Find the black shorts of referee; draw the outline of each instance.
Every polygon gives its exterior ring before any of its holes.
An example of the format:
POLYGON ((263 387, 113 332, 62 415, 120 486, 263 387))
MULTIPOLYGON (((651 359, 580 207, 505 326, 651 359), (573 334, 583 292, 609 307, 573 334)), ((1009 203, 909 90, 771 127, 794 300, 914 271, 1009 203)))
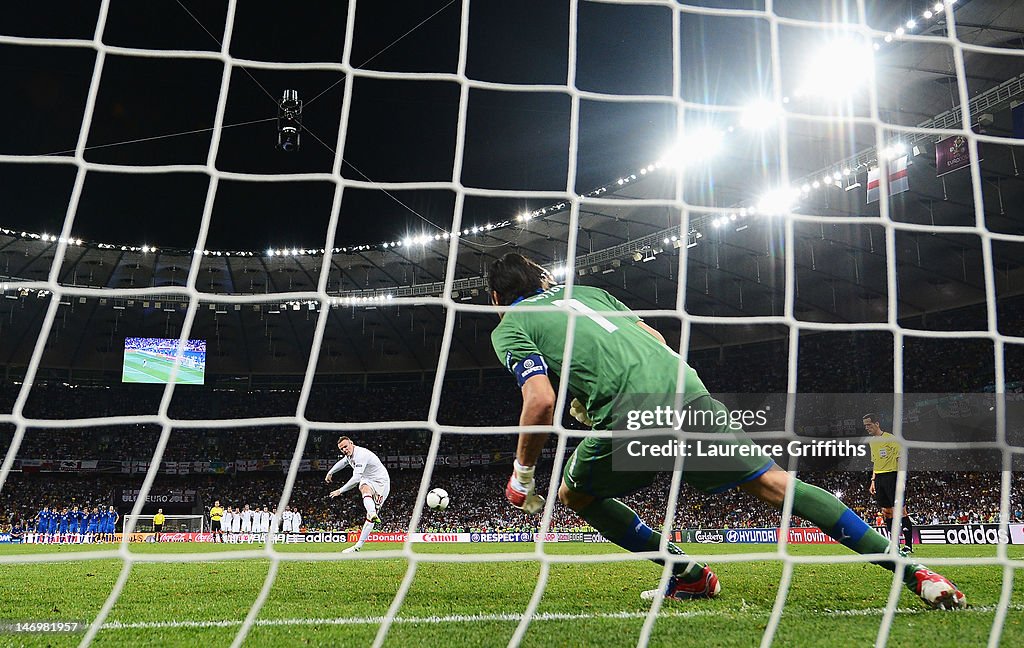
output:
POLYGON ((161 533, 163 525, 161 524, 154 524, 154 532, 157 534, 161 533))
POLYGON ((211 532, 222 532, 221 520, 211 520, 211 532))
POLYGON ((898 473, 895 471, 892 472, 878 473, 875 476, 875 499, 877 504, 883 508, 893 508, 895 504, 897 477, 898 473))

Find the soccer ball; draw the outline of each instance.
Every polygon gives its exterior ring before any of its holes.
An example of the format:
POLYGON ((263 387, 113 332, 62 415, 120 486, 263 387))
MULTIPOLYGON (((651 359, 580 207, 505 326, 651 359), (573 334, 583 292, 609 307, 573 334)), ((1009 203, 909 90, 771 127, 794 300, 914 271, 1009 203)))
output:
POLYGON ((449 504, 449 495, 444 489, 438 488, 434 488, 426 495, 426 503, 429 508, 434 509, 443 510, 447 508, 449 504))

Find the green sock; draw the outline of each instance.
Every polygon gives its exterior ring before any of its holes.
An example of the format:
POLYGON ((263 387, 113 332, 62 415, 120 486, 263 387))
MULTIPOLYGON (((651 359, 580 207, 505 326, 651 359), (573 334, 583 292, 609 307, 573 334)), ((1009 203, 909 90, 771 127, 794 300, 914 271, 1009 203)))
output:
MULTIPOLYGON (((629 551, 636 552, 659 551, 662 535, 642 522, 633 510, 619 500, 609 498, 596 499, 590 504, 577 512, 580 516, 609 540, 629 551)), ((688 560, 674 563, 673 574, 681 577, 685 580, 698 578, 704 566, 688 560)), ((682 550, 671 542, 667 542, 667 552, 676 555, 686 555, 682 550)), ((655 564, 664 565, 664 560, 654 559, 655 564)))
MULTIPOLYGON (((874 553, 887 553, 889 542, 866 523, 836 497, 820 488, 795 479, 792 513, 811 522, 845 546, 861 554, 874 553)), ((903 579, 905 583, 912 587, 917 584, 914 575, 921 565, 909 565, 904 568, 903 579)), ((874 561, 873 563, 895 572, 896 564, 890 560, 874 561)))

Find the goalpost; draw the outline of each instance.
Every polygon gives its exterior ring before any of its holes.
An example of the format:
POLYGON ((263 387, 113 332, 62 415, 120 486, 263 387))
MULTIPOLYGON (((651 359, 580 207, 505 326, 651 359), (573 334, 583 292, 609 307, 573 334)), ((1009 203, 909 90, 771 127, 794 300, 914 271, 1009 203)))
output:
MULTIPOLYGON (((209 420, 173 420, 168 413, 184 351, 202 301, 243 305, 309 299, 318 303, 312 353, 304 374, 297 410, 289 422, 300 430, 278 509, 284 510, 294 486, 311 425, 305 414, 331 307, 340 301, 327 287, 343 189, 357 184, 342 178, 341 170, 354 78, 423 80, 428 74, 358 70, 351 59, 357 1, 349 2, 343 62, 302 65, 345 74, 345 94, 330 180, 336 185, 320 273, 314 291, 232 295, 202 292, 199 279, 218 183, 228 174, 216 168, 231 72, 244 66, 229 53, 237 1, 229 0, 223 42, 217 53, 146 49, 145 56, 221 61, 222 79, 207 162, 199 168, 211 180, 186 286, 159 289, 188 303, 176 358, 157 413, 119 418, 118 422, 160 424, 161 433, 131 514, 125 515, 124 532, 152 530, 152 515, 141 515, 173 428, 209 428, 209 420)), ((66 286, 60 279, 88 170, 110 170, 122 173, 170 173, 183 170, 180 166, 109 168, 85 162, 84 153, 106 59, 115 49, 102 42, 109 4, 102 2, 94 41, 62 42, 58 45, 95 49, 96 57, 79 139, 74 156, 0 156, 0 163, 56 162, 76 166, 77 174, 48 278, 44 280, 10 282, 3 287, 47 290, 49 302, 13 411, 0 414, 0 423, 14 423, 16 432, 0 468, 1 491, 29 427, 57 429, 68 421, 29 420, 24 410, 63 297, 142 297, 147 289, 83 288, 66 286)), ((446 246, 448 257, 443 285, 436 295, 396 296, 388 303, 412 308, 421 304, 444 307, 446 320, 428 418, 414 427, 431 429, 432 436, 408 532, 412 535, 419 526, 442 433, 452 432, 437 421, 441 393, 458 312, 497 312, 492 308, 460 302, 454 296, 461 231, 476 224, 464 222, 462 208, 467 195, 534 199, 538 192, 484 191, 462 185, 469 89, 537 91, 536 86, 486 84, 467 77, 469 0, 463 0, 458 70, 452 77, 461 87, 456 155, 452 178, 446 183, 406 183, 407 188, 449 188, 457 193, 452 234, 432 245, 446 246)), ((921 38, 950 46, 959 87, 960 117, 928 131, 888 124, 880 116, 877 86, 869 86, 870 116, 858 120, 874 129, 879 152, 889 145, 884 134, 892 132, 908 136, 962 135, 969 142, 976 226, 951 229, 979 236, 986 260, 985 283, 989 319, 987 329, 957 334, 992 341, 997 392, 1005 391, 1004 344, 1015 341, 996 329, 995 284, 992 251, 993 241, 1024 243, 1024 237, 993 233, 985 227, 982 175, 977 156, 979 142, 1012 143, 1008 138, 979 135, 971 130, 971 102, 967 92, 963 52, 975 47, 958 41, 954 11, 947 11, 948 35, 919 37, 899 31, 896 40, 921 38)), ((563 86, 544 86, 570 96, 572 108, 568 181, 564 190, 540 194, 565 203, 569 218, 565 290, 571 299, 582 204, 603 206, 642 204, 672 208, 680 235, 689 233, 694 222, 731 217, 735 209, 693 206, 685 200, 680 180, 671 199, 651 200, 582 196, 573 184, 578 161, 580 100, 621 101, 623 97, 580 91, 575 84, 579 2, 569 3, 568 76, 563 86)), ((233 647, 241 645, 256 622, 284 561, 405 559, 409 565, 377 632, 374 647, 384 643, 408 593, 420 564, 445 560, 437 554, 414 553, 409 541, 398 551, 331 555, 278 551, 273 532, 264 548, 232 553, 233 557, 270 561, 264 585, 234 637, 233 647)), ((770 24, 773 75, 772 105, 785 110, 780 77, 779 26, 808 27, 804 22, 780 16, 768 0, 764 11, 709 8, 656 0, 641 3, 665 7, 672 22, 674 96, 625 96, 636 101, 669 103, 678 108, 680 135, 685 127, 682 116, 686 108, 710 109, 682 100, 679 88, 681 39, 679 21, 682 14, 757 18, 770 24)), ((781 315, 759 318, 692 317, 686 313, 684 279, 671 307, 639 312, 643 316, 676 318, 682 325, 679 353, 686 358, 691 322, 768 323, 787 327, 790 332, 787 365, 789 393, 797 392, 798 341, 801 330, 833 330, 838 327, 801 321, 796 317, 796 270, 792 254, 787 256, 784 309, 781 315)), ((847 328, 890 332, 899 350, 908 334, 897 322, 897 270, 894 250, 897 232, 943 233, 948 227, 902 223, 892 219, 887 199, 882 199, 876 224, 885 229, 888 318, 884 323, 855 325, 847 328)), ((786 603, 796 565, 806 561, 788 551, 787 541, 793 490, 787 493, 777 551, 730 556, 730 560, 778 560, 785 565, 772 612, 761 645, 771 645, 786 603)), ((551 523, 558 481, 550 480, 536 550, 516 556, 540 564, 540 575, 510 643, 518 646, 536 614, 556 559, 544 552, 543 537, 551 523)), ((134 564, 153 559, 149 554, 132 554, 123 547, 119 550, 60 555, 52 560, 117 559, 124 565, 120 575, 81 643, 89 646, 122 594, 134 564)), ((1003 568, 1003 584, 988 644, 998 645, 1010 604, 1014 569, 1023 565, 1010 559, 1005 545, 999 545, 994 559, 958 559, 959 563, 997 564, 1003 568)), ((1010 472, 1015 452, 1008 442, 1004 409, 997 399, 998 445, 1002 462, 1000 524, 1005 532, 1010 510, 1010 472)), ((795 223, 853 222, 849 219, 804 213, 784 196, 770 207, 784 217, 787 248, 795 244, 795 223)), ((570 400, 563 380, 558 393, 554 432, 558 437, 556 456, 548 465, 556 476, 566 461, 567 441, 583 435, 558 424, 570 400)), ((820 23, 812 27, 838 29, 868 41, 890 41, 895 37, 868 26, 861 2, 856 21, 848 24, 820 23)), ((791 176, 787 155, 787 119, 816 119, 793 113, 779 121, 781 183, 787 195, 804 180, 791 176)), ((876 641, 885 644, 903 585, 894 578, 876 641)), ((647 613, 637 644, 647 645, 661 609, 658 599, 647 613)), ((682 476, 674 472, 663 533, 670 531, 682 476)), ((204 527, 203 516, 167 516, 167 526, 204 527)), ((358 424, 315 423, 316 429, 343 432, 362 429, 358 424)), ((469 563, 508 559, 508 554, 479 553, 463 556, 469 563)), ((2 45, 51 44, 48 40, 0 37, 2 45)), ((894 393, 902 390, 902 362, 899 352, 894 358, 894 393)), ((667 584, 673 559, 663 543, 661 554, 666 563, 660 585, 667 584)), ((679 274, 685 278, 688 245, 679 248, 679 274)), ((586 557, 558 555, 557 562, 587 564, 586 557)), ((323 180, 319 174, 297 174, 285 181, 323 180)), ((182 560, 219 561, 218 554, 194 555, 182 560)), ((261 62, 260 67, 285 69, 294 64, 261 62)), ((842 562, 865 562, 873 557, 849 555, 842 562)), ((495 506, 503 506, 500 484, 495 484, 495 506)), ((497 434, 519 430, 511 425, 488 430, 497 434)), ((77 426, 104 425, 104 420, 82 420, 77 426)), ((793 411, 786 418, 786 432, 792 437, 793 411)), ((883 172, 880 183, 885 196, 890 180, 883 172)), ((570 325, 579 314, 565 306, 570 325)), ((903 501, 904 483, 897 487, 897 504, 903 501)), ((918 336, 954 337, 916 331, 918 336)), ((894 554, 887 557, 901 564, 907 561, 894 554)), ((234 423, 253 425, 252 419, 239 419, 234 423)), ((22 555, 3 562, 29 561, 22 555)), ((739 113, 735 106, 715 110, 739 113)), ((280 419, 255 425, 281 425, 280 419)), ((901 436, 899 418, 892 432, 901 436)), ((624 559, 646 560, 645 554, 624 559)))
MULTIPOLYGON (((205 515, 165 515, 165 520, 162 532, 166 533, 173 532, 202 533, 206 530, 205 515)), ((153 523, 154 515, 137 515, 129 514, 124 516, 123 529, 132 529, 137 533, 151 533, 155 531, 153 523)))

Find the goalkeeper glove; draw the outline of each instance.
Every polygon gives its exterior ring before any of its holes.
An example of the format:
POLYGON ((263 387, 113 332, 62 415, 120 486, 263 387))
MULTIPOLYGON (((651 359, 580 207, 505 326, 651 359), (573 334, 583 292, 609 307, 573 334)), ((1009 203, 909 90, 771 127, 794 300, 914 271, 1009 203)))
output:
POLYGON ((514 470, 506 487, 505 494, 506 498, 513 506, 529 513, 536 513, 542 511, 546 500, 535 493, 534 466, 524 466, 516 460, 514 464, 514 470))
POLYGON ((574 398, 571 403, 570 408, 570 415, 582 424, 588 427, 593 427, 594 423, 590 417, 585 407, 579 400, 574 398))

